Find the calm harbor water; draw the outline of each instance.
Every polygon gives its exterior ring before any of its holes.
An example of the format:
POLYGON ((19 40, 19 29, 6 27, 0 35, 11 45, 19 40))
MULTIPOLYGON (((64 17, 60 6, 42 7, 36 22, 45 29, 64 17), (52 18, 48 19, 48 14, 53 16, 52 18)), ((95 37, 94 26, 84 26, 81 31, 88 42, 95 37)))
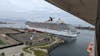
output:
POLYGON ((87 47, 89 43, 89 42, 93 41, 95 34, 95 32, 94 31, 84 30, 79 30, 80 34, 77 38, 77 39, 78 40, 67 43, 65 43, 62 45, 53 50, 50 54, 52 56, 88 56, 87 47))

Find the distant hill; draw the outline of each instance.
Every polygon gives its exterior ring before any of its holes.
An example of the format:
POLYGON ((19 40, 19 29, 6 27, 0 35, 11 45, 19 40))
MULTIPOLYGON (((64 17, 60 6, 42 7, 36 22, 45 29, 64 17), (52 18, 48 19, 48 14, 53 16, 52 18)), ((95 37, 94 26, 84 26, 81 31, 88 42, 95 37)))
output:
POLYGON ((95 30, 95 28, 93 27, 84 27, 76 26, 77 29, 88 30, 95 30))
MULTIPOLYGON (((6 25, 7 27, 10 24, 10 25, 17 25, 18 24, 19 25, 19 24, 23 26, 24 24, 27 20, 24 19, 16 19, 15 17, 14 19, 11 18, 11 19, 10 18, 0 18, 0 24, 5 24, 5 25, 2 25, 2 26, 5 26, 6 25), (7 24, 7 25, 6 24, 7 24)), ((1 25, 0 26, 1 27, 1 25)))
POLYGON ((10 23, 10 24, 18 22, 26 22, 28 20, 22 19, 14 19, 10 18, 12 19, 8 18, 0 18, 0 24, 5 24, 10 23))
POLYGON ((7 24, 7 22, 1 22, 0 20, 0 24, 7 24))

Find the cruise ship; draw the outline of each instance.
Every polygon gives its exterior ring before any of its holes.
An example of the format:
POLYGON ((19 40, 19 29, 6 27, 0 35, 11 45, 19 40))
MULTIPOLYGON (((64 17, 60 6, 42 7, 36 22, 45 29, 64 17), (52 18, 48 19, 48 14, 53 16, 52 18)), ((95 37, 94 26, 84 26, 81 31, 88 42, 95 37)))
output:
POLYGON ((51 18, 45 22, 28 22, 30 21, 26 22, 27 29, 28 28, 29 29, 33 29, 37 31, 49 33, 54 35, 55 36, 60 37, 66 41, 69 41, 77 39, 78 33, 77 29, 73 26, 70 24, 63 23, 65 22, 60 19, 56 22, 53 22, 53 19, 51 18))

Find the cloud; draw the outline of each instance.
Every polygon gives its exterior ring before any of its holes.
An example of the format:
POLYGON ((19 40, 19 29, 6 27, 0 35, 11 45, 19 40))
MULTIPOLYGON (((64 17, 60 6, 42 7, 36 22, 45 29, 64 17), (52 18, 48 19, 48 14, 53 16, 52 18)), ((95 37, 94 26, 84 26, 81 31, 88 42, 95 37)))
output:
POLYGON ((24 17, 29 18, 35 17, 39 15, 43 15, 44 13, 44 15, 49 14, 49 15, 55 13, 61 13, 65 12, 60 9, 54 6, 43 0, 0 0, 0 19, 1 17, 10 18, 26 18, 24 17))
POLYGON ((33 10, 44 11, 48 11, 52 12, 56 11, 57 13, 57 10, 61 10, 52 5, 43 0, 0 0, 0 10, 5 11, 12 11, 21 12, 25 12, 33 10))

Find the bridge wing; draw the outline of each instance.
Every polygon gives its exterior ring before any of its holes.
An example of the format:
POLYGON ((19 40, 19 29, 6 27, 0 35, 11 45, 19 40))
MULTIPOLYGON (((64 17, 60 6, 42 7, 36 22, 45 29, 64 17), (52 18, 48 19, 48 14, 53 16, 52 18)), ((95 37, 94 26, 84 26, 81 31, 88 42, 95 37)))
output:
POLYGON ((82 19, 88 22, 89 23, 93 24, 94 26, 96 21, 97 7, 97 0, 45 0, 60 8, 78 17, 81 19, 82 19))

